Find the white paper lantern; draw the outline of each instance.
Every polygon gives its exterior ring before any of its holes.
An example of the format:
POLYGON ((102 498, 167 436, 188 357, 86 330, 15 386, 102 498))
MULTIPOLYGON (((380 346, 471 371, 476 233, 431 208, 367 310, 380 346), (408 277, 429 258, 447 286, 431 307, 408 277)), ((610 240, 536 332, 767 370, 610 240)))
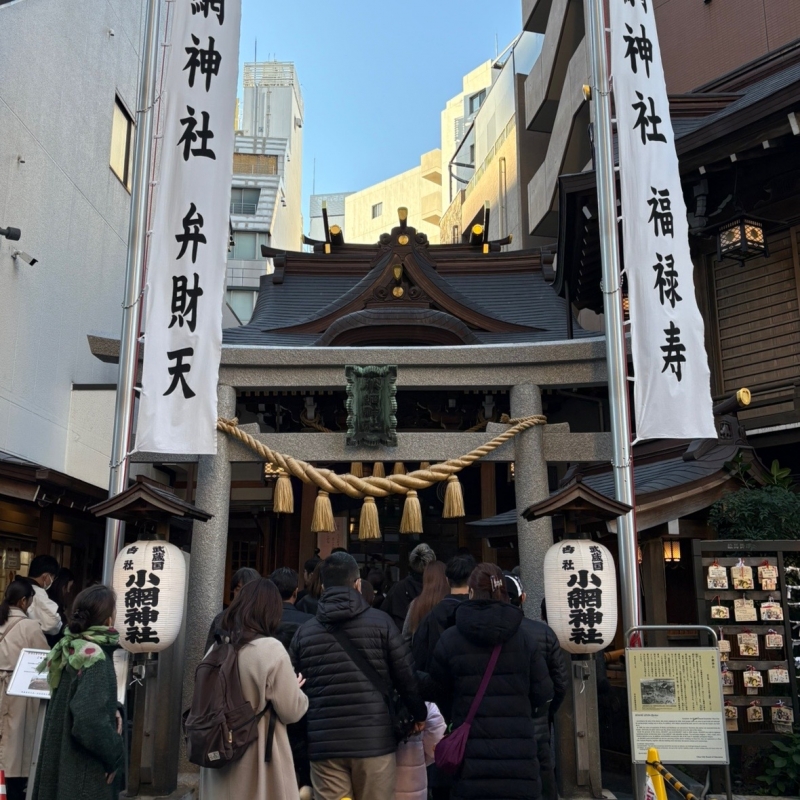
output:
POLYGON ((138 541, 124 547, 115 561, 113 584, 117 597, 117 605, 115 626, 120 634, 120 646, 132 653, 161 652, 175 641, 182 624, 186 581, 186 565, 183 553, 175 546, 163 541, 138 541))
POLYGON ((611 554, 607 548, 592 540, 563 540, 549 549, 544 560, 545 592, 548 623, 557 635, 562 648, 571 653, 582 654, 598 652, 611 644, 617 628, 617 594, 615 565, 611 554))

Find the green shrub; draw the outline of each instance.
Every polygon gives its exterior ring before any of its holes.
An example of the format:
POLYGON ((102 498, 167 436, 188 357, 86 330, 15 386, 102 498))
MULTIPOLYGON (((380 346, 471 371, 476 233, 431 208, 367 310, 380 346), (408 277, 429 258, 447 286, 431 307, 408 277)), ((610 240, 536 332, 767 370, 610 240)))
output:
POLYGON ((709 523, 715 530, 720 539, 775 540, 800 538, 800 496, 781 486, 772 485, 761 488, 745 488, 727 495, 712 505, 709 515, 709 523))
POLYGON ((787 796, 800 792, 800 735, 795 734, 787 738, 787 743, 780 741, 772 741, 773 746, 780 752, 768 754, 772 763, 767 769, 765 775, 759 776, 757 780, 767 784, 766 790, 775 796, 787 796))

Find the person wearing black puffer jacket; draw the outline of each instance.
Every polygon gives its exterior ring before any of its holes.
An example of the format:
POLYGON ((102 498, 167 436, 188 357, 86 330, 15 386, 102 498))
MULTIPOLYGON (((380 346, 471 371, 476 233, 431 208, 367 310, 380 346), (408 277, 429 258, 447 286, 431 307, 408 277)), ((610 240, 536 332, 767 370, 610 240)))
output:
POLYGON ((463 800, 538 800, 541 790, 534 719, 553 697, 553 687, 538 643, 528 627, 522 625, 523 612, 509 603, 503 573, 496 565, 484 563, 477 566, 469 580, 470 598, 457 609, 455 625, 442 633, 430 665, 430 673, 441 695, 451 699, 453 728, 464 722, 481 683, 495 645, 502 645, 496 667, 476 715, 467 741, 464 760, 454 780, 452 798, 463 800))
MULTIPOLYGON (((530 628, 542 651, 554 689, 554 697, 548 708, 534 719, 538 749, 543 800, 558 800, 558 796, 553 755, 551 744, 551 724, 566 695, 569 679, 565 654, 562 650, 557 636, 545 621, 531 619, 526 617, 522 624, 530 628)), ((505 577, 506 587, 511 604, 522 609, 527 598, 519 577, 507 573, 505 577)))
POLYGON ((290 654, 295 667, 307 679, 304 688, 309 698, 307 724, 312 783, 317 800, 340 800, 343 796, 357 800, 375 800, 395 797, 395 753, 397 745, 387 704, 382 694, 362 672, 334 636, 332 630, 344 634, 363 655, 386 683, 396 688, 421 731, 424 727, 427 709, 420 696, 411 657, 402 635, 388 615, 370 607, 358 589, 360 583, 358 564, 348 553, 341 552, 330 555, 321 566, 323 590, 316 617, 299 628, 290 645, 290 654))

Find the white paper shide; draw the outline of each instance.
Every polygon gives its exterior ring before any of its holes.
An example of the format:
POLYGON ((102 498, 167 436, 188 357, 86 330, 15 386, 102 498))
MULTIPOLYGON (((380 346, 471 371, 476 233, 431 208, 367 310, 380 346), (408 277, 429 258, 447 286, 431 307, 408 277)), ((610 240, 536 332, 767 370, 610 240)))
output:
POLYGON ((221 347, 222 307, 224 293, 233 148, 241 0, 178 0, 173 7, 174 21, 165 69, 162 113, 164 122, 160 147, 160 173, 155 194, 155 212, 148 259, 143 378, 136 439, 138 452, 212 454, 216 452, 217 381, 221 347))
POLYGON ((688 238, 688 228, 652 0, 612 0, 610 6, 612 75, 618 134, 624 251, 630 308, 637 438, 716 438, 710 391, 710 376, 705 348, 703 321, 696 302, 688 238))

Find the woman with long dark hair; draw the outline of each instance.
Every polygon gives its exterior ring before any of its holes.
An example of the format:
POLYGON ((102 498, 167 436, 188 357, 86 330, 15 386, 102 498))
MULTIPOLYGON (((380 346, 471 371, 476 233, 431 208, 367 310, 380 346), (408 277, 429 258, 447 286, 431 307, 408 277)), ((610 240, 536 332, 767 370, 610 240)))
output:
POLYGON ((423 618, 442 600, 450 594, 450 586, 446 576, 446 565, 440 561, 435 561, 425 567, 423 574, 423 586, 420 595, 411 602, 403 628, 403 634, 412 640, 423 618))
POLYGON ((320 570, 323 562, 319 561, 313 569, 309 583, 307 585, 307 592, 303 598, 297 602, 296 606, 297 610, 316 616, 319 599, 323 590, 320 570))
POLYGON ((308 699, 301 689, 303 678, 296 675, 286 650, 278 639, 272 638, 281 620, 283 605, 279 591, 272 581, 263 578, 245 585, 225 613, 221 627, 231 635, 231 641, 237 652, 239 673, 244 697, 252 705, 254 713, 259 713, 270 703, 272 708, 258 722, 258 740, 249 747, 242 758, 219 769, 201 769, 200 788, 202 797, 217 800, 263 800, 298 796, 297 781, 286 726, 300 720, 306 712, 308 699), (274 714, 275 727, 270 761, 265 761, 268 727, 274 714))
POLYGON ((543 655, 530 628, 523 624, 523 611, 509 603, 503 572, 494 564, 480 563, 469 578, 469 598, 455 612, 455 625, 441 633, 429 670, 454 729, 464 723, 492 659, 496 657, 496 664, 476 713, 466 745, 465 757, 454 780, 452 797, 458 800, 536 800, 541 794, 536 735, 533 718, 541 714, 553 695, 553 687, 543 655))
POLYGON ((95 585, 84 590, 75 598, 66 631, 39 669, 47 674, 51 697, 45 722, 33 800, 111 800, 119 795, 124 750, 121 734, 121 718, 117 709, 117 682, 112 657, 120 636, 112 626, 116 607, 115 592, 107 586, 95 585))
POLYGON ((35 594, 32 583, 25 578, 10 582, 6 589, 3 601, 0 605, 0 769, 5 772, 8 800, 23 800, 29 772, 38 713, 39 700, 6 695, 6 690, 22 649, 27 648, 48 650, 48 646, 39 623, 27 617, 27 609, 35 594))

